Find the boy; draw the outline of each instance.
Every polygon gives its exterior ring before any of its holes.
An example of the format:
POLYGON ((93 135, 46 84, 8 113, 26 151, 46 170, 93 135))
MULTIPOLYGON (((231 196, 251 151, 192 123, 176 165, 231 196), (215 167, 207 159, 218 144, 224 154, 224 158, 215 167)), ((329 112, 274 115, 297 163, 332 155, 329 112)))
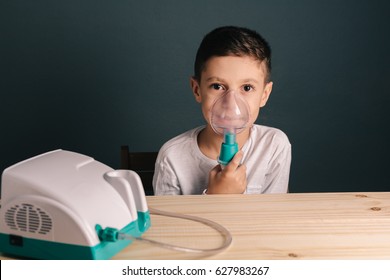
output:
POLYGON ((284 193, 288 192, 288 185, 291 156, 291 146, 287 137, 283 132, 277 129, 254 124, 258 116, 260 108, 265 105, 271 93, 273 84, 270 80, 271 62, 271 51, 267 42, 257 32, 244 28, 229 26, 215 29, 205 36, 197 52, 195 63, 195 75, 190 79, 192 91, 197 102, 201 104, 202 112, 207 124, 186 132, 170 140, 162 146, 157 159, 153 184, 155 195, 221 194, 284 193), (210 123, 211 108, 217 98, 229 90, 233 90, 241 95, 247 102, 249 106, 250 120, 245 129, 236 136, 239 150, 230 162, 223 169, 217 161, 223 137, 214 131, 210 123))

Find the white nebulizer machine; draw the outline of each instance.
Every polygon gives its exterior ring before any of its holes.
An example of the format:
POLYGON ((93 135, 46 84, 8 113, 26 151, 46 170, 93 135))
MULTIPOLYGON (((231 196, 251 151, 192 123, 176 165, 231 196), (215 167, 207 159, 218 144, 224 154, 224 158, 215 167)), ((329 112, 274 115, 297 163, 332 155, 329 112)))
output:
POLYGON ((0 252, 40 259, 106 259, 110 258, 129 244, 131 240, 119 240, 115 242, 110 242, 110 228, 114 228, 136 237, 140 236, 150 227, 150 217, 141 181, 137 174, 130 170, 114 170, 90 157, 76 153, 62 150, 56 150, 32 158, 16 164, 4 170, 2 177, 2 185, 0 219, 0 252))
POLYGON ((221 226, 213 222, 200 218, 164 212, 156 210, 152 213, 148 208, 141 180, 135 172, 130 170, 114 170, 88 156, 66 150, 55 150, 37 156, 18 163, 4 170, 1 180, 0 239, 0 252, 13 255, 37 259, 109 259, 136 240, 144 241, 167 248, 190 252, 202 252, 217 253, 227 248, 232 240, 229 232, 221 226), (151 226, 150 214, 163 215, 188 219, 204 223, 216 229, 226 237, 224 245, 216 249, 200 250, 175 246, 147 239, 141 237, 151 226))

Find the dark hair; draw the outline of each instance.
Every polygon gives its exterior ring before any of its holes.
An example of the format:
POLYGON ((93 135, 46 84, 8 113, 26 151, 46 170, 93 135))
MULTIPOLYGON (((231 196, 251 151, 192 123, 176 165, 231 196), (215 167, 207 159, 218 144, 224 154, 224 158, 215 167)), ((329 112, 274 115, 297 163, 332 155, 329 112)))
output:
POLYGON ((198 49, 196 56, 194 67, 194 78, 200 81, 202 71, 204 70, 206 62, 212 57, 217 56, 230 56, 228 55, 243 56, 248 55, 262 62, 263 60, 265 63, 267 72, 266 79, 268 81, 270 80, 271 66, 271 50, 269 45, 263 37, 255 31, 246 28, 231 26, 227 26, 223 27, 220 27, 213 30, 204 37, 198 49))

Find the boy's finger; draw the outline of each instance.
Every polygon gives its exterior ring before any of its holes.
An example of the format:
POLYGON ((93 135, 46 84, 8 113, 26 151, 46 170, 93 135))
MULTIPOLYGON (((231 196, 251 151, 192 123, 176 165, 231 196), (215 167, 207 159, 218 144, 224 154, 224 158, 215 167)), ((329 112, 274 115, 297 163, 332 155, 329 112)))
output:
POLYGON ((243 153, 244 152, 241 151, 237 152, 231 161, 226 167, 227 171, 234 171, 238 168, 241 163, 241 161, 243 157, 243 153))
POLYGON ((217 165, 213 168, 211 169, 210 173, 215 174, 221 171, 221 167, 219 164, 217 165))

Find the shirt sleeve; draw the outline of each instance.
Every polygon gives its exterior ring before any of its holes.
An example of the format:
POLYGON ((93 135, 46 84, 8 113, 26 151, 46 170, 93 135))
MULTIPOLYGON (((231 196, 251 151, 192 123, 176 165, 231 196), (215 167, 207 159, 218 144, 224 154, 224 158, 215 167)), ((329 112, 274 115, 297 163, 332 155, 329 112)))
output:
POLYGON ((153 179, 153 183, 154 195, 181 195, 181 190, 179 184, 178 179, 172 167, 166 157, 160 152, 157 158, 155 167, 155 171, 153 179))

